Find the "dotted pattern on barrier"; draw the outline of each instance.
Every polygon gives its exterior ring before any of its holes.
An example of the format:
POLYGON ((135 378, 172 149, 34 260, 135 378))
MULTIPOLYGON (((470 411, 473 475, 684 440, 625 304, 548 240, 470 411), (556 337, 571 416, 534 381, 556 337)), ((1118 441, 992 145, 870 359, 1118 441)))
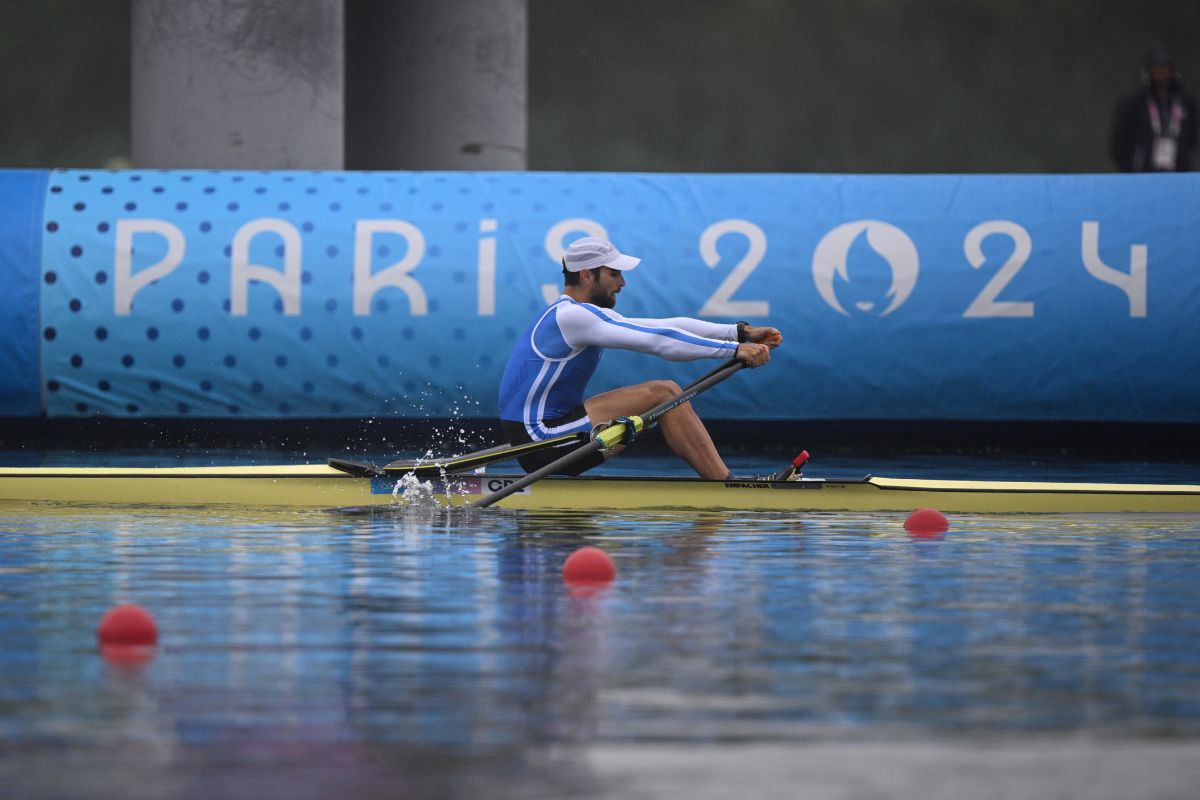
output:
MULTIPOLYGON (((363 173, 107 172, 63 170, 51 173, 46 204, 41 295, 43 391, 48 414, 174 417, 448 416, 494 416, 496 386, 514 339, 544 303, 542 284, 561 285, 560 272, 546 252, 546 232, 567 218, 600 215, 604 206, 625 203, 627 186, 601 177, 537 182, 500 174, 363 173), (401 287, 383 286, 370 299, 369 314, 354 313, 356 226, 360 220, 404 220, 416 226, 424 243, 419 264, 410 274, 423 292, 423 306, 401 287), (265 219, 282 220, 299 234, 299 314, 288 314, 282 293, 262 279, 248 282, 246 315, 233 314, 235 237, 246 224, 265 219), (166 228, 147 229, 146 220, 164 221, 178 231, 183 256, 171 271, 133 290, 126 315, 118 313, 118 295, 172 253, 166 228), (480 307, 481 240, 494 240, 494 313, 480 307), (120 278, 118 225, 142 225, 133 235, 129 270, 120 278)), ((247 262, 283 274, 288 253, 284 235, 268 231, 250 237, 247 262)), ((370 273, 377 274, 404 258, 414 243, 401 234, 383 232, 369 242, 370 273)), ((646 313, 639 299, 622 307, 626 314, 646 313)), ((567 227, 559 233, 568 242, 586 230, 567 227)), ((619 220, 606 226, 615 238, 623 228, 619 220)), ((644 203, 629 212, 656 212, 644 203)))
MULTIPOLYGON (((769 320, 786 334, 769 367, 717 387, 698 402, 707 419, 1021 419, 1194 421, 1200 408, 1200 356, 1194 319, 1200 274, 1193 262, 1198 179, 1195 175, 993 176, 648 175, 593 173, 398 173, 106 172, 65 170, 50 172, 43 217, 39 323, 42 397, 49 416, 333 417, 495 415, 496 387, 513 342, 562 283, 555 250, 580 234, 605 234, 643 260, 617 305, 628 316, 769 320), (275 278, 294 262, 298 297, 279 292, 275 278), (387 280, 408 255, 418 256, 405 280, 387 280), (380 229, 371 239, 356 234, 368 224, 380 229)), ((634 353, 606 354, 591 391, 661 376, 686 383, 712 364, 667 365, 634 353)))

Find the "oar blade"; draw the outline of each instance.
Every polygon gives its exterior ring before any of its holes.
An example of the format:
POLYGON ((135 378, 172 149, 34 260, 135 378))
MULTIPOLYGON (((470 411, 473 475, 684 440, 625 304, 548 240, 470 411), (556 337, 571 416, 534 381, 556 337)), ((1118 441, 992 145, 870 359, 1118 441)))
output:
POLYGON ((356 477, 378 477, 384 474, 383 470, 370 463, 337 458, 329 458, 328 461, 329 466, 356 477))

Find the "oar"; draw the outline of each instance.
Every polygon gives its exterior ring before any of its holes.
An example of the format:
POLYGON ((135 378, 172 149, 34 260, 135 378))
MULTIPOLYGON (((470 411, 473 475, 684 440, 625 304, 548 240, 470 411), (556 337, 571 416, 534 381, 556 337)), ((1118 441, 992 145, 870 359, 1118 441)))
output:
MULTIPOLYGON (((461 472, 517 458, 523 455, 564 446, 582 440, 587 441, 590 436, 586 433, 566 435, 514 445, 506 444, 456 456, 392 461, 381 468, 372 464, 336 458, 328 458, 328 463, 335 468, 352 475, 373 477, 396 476, 410 473, 419 478, 437 477, 444 473, 461 472)), ((709 372, 691 383, 682 391, 689 392, 700 384, 728 367, 728 362, 722 362, 709 372)), ((653 423, 647 423, 647 428, 653 423)))
POLYGON ((514 445, 501 445, 479 451, 451 457, 393 461, 381 467, 368 463, 336 458, 328 458, 329 465, 350 475, 376 477, 401 475, 410 473, 419 478, 437 477, 444 473, 460 472, 516 458, 529 453, 561 447, 569 444, 589 441, 589 433, 574 433, 543 440, 514 445))
POLYGON ((475 452, 451 457, 394 461, 384 466, 382 470, 385 474, 394 475, 412 473, 419 477, 427 477, 439 475, 443 472, 459 472, 517 458, 523 455, 575 443, 589 438, 587 433, 573 433, 547 439, 514 445, 501 445, 475 452))
POLYGON ((474 507, 484 508, 495 503, 552 473, 561 471, 597 451, 608 449, 632 437, 651 426, 662 416, 727 378, 746 365, 742 360, 732 360, 690 386, 675 397, 655 407, 643 415, 617 419, 612 425, 597 433, 589 443, 530 473, 497 491, 473 503, 474 507))
MULTIPOLYGON (((581 440, 586 441, 590 438, 587 433, 566 435, 514 445, 507 444, 456 456, 392 461, 381 468, 365 464, 338 459, 330 459, 330 465, 353 474, 400 475, 411 473, 420 478, 435 477, 444 473, 461 472, 517 458, 523 455, 564 446, 581 440)), ((728 363, 723 362, 708 373, 690 384, 684 391, 690 391, 698 384, 726 368, 728 363)))

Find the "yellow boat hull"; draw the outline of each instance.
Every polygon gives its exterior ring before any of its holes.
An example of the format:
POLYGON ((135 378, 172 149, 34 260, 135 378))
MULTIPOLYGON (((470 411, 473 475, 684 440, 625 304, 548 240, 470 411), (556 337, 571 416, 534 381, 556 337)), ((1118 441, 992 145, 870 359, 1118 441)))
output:
MULTIPOLYGON (((793 482, 713 481, 679 477, 582 476, 546 478, 500 502, 501 507, 519 509, 822 511, 907 512, 919 507, 933 507, 947 513, 1105 513, 1200 512, 1200 485, 928 480, 871 477, 861 480, 805 480, 793 482)), ((360 477, 321 464, 301 465, 152 468, 0 468, 0 503, 38 503, 108 505, 193 506, 233 505, 263 508, 323 508, 404 503, 466 505, 517 479, 510 475, 470 475, 450 478, 448 491, 441 481, 396 480, 390 477, 360 477)))

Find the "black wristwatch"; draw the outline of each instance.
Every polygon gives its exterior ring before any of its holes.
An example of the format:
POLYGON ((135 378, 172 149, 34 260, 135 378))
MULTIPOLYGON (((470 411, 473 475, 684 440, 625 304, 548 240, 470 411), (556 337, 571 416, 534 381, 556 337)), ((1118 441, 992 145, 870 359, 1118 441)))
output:
POLYGON ((736 322, 737 338, 738 343, 742 343, 746 342, 746 329, 750 324, 746 321, 740 321, 736 322))

